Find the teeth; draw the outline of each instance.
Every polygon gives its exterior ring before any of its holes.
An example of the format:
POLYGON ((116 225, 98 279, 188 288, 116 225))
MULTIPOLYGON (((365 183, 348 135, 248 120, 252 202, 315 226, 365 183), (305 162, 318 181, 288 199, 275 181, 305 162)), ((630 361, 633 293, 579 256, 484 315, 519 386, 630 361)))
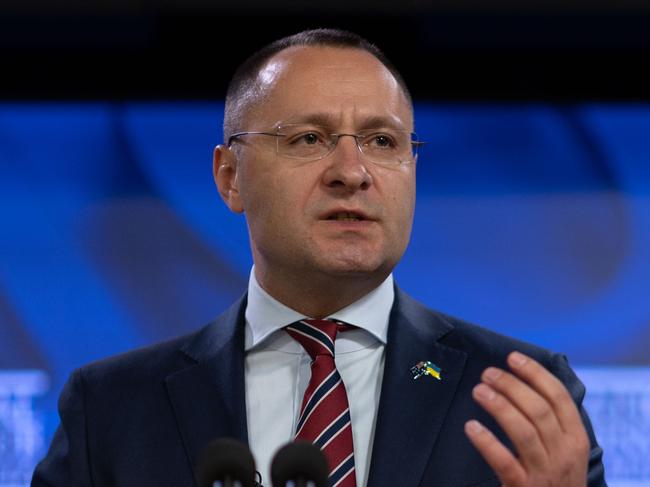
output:
POLYGON ((356 215, 352 213, 346 212, 342 212, 336 214, 329 218, 338 221, 359 221, 361 218, 356 215))

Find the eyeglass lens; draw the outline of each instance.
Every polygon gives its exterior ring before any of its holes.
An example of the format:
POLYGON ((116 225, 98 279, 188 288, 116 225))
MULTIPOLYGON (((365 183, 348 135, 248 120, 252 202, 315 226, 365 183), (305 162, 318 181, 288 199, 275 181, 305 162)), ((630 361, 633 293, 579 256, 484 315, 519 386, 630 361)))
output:
POLYGON ((285 124, 278 127, 277 148, 278 155, 292 159, 313 160, 323 158, 333 151, 342 136, 353 136, 360 151, 371 161, 381 164, 397 164, 413 158, 415 154, 415 146, 413 136, 410 132, 391 128, 383 128, 363 130, 355 134, 332 134, 331 129, 312 125, 285 124))

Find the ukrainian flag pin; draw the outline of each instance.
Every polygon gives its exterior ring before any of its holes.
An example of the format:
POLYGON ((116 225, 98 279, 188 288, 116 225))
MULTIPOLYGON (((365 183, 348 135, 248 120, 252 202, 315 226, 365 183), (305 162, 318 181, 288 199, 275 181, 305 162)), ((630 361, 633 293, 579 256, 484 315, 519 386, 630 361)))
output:
POLYGON ((441 368, 429 361, 421 361, 411 368, 410 370, 413 375, 413 379, 417 379, 424 375, 429 375, 437 379, 437 380, 441 380, 441 368))

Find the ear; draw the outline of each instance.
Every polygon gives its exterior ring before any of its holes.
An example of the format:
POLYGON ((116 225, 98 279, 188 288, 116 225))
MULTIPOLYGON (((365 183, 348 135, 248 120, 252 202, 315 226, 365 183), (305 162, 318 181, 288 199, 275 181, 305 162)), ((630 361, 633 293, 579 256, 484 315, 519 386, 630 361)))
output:
POLYGON ((218 190, 223 200, 230 210, 236 213, 241 213, 244 211, 238 187, 237 168, 237 161, 235 155, 229 148, 224 145, 219 145, 214 149, 213 158, 213 175, 218 190))

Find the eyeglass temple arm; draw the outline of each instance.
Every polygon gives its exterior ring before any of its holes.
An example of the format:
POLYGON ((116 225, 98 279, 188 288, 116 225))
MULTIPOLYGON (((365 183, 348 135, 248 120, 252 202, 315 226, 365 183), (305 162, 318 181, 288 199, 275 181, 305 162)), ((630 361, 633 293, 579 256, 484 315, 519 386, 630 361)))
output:
POLYGON ((275 133, 260 131, 244 131, 242 132, 238 132, 231 135, 228 139, 227 143, 227 147, 231 147, 233 140, 234 140, 242 136, 251 134, 256 135, 265 135, 279 137, 285 135, 275 133))

